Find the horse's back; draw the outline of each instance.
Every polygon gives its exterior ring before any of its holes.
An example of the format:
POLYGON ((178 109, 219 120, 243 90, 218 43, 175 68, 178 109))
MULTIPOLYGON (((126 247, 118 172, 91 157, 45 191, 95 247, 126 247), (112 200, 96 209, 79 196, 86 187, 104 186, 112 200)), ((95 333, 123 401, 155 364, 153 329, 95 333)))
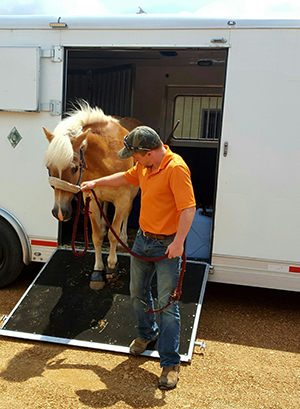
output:
POLYGON ((128 117, 112 116, 117 120, 119 124, 130 132, 131 131, 135 128, 139 126, 141 126, 144 124, 136 118, 128 117))

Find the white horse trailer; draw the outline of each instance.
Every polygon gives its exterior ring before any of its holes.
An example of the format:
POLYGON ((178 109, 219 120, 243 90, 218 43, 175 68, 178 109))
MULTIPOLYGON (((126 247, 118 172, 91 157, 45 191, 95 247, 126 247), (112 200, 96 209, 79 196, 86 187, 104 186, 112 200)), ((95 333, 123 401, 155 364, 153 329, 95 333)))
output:
MULTIPOLYGON (((131 16, 66 18, 42 16, 2 16, 0 23, 0 114, 1 124, 0 153, 0 286, 6 285, 14 280, 25 263, 49 260, 55 248, 70 244, 70 227, 59 226, 51 213, 53 193, 47 182, 47 172, 44 166, 44 153, 48 145, 41 126, 52 131, 75 100, 83 97, 93 106, 100 106, 106 114, 135 117, 158 131, 164 141, 184 157, 191 170, 198 207, 205 208, 212 215, 209 231, 209 250, 204 259, 211 266, 209 280, 217 282, 300 291, 299 213, 300 203, 300 138, 298 134, 300 127, 300 56, 297 50, 300 45, 300 21, 207 20, 194 17, 135 15, 131 16), (170 133, 179 119, 179 124, 171 138, 170 133)), ((203 257, 196 254, 189 259, 196 262, 203 257)))

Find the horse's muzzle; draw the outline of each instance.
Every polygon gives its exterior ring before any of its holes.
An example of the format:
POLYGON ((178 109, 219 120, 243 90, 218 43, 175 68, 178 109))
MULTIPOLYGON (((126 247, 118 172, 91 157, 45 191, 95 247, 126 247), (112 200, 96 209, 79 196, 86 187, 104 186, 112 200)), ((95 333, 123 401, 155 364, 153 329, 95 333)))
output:
POLYGON ((56 204, 52 210, 52 212, 53 216, 60 221, 65 221, 63 222, 70 220, 72 216, 72 208, 71 206, 67 208, 61 207, 57 205, 56 204))

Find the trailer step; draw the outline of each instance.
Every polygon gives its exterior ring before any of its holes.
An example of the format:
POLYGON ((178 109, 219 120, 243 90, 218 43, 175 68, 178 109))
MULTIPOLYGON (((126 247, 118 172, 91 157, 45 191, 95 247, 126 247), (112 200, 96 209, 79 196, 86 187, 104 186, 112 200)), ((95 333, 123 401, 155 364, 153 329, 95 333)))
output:
MULTIPOLYGON (((90 251, 83 257, 79 258, 75 257, 70 249, 57 249, 54 254, 27 290, 5 321, 0 331, 0 335, 25 339, 50 342, 125 353, 129 353, 129 346, 132 340, 137 337, 136 321, 129 294, 129 273, 130 259, 128 255, 119 254, 119 266, 120 277, 116 282, 108 285, 101 291, 90 290, 89 284, 94 262, 94 252, 90 251)), ((181 338, 180 353, 182 361, 191 361, 209 268, 207 264, 188 261, 182 289, 182 295, 179 302, 181 315, 181 338)), ((144 355, 159 357, 154 345, 152 349, 145 351, 144 355)), ((155 298, 155 283, 152 284, 155 298)), ((104 254, 104 261, 108 257, 104 254)))

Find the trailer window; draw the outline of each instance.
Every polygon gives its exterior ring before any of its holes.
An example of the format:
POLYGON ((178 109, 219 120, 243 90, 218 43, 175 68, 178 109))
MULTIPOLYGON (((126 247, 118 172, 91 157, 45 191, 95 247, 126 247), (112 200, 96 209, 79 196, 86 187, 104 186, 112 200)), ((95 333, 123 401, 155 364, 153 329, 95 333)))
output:
POLYGON ((176 129, 173 136, 175 139, 188 140, 198 140, 202 141, 205 140, 216 141, 219 139, 221 130, 221 117, 222 97, 218 96, 176 96, 174 103, 174 125, 180 119, 180 124, 176 129))

